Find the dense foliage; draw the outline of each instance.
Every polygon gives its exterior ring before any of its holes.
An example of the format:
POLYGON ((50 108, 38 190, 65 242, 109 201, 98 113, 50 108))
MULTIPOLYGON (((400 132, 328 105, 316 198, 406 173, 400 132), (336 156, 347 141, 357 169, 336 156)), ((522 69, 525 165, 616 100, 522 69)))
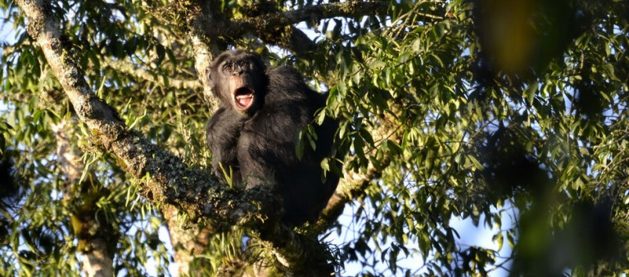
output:
MULTIPOLYGON (((264 1, 133 1, 63 1, 50 2, 50 16, 60 24, 64 44, 94 93, 115 109, 128 128, 136 131, 161 148, 176 154, 190 166, 206 169, 211 156, 203 141, 203 127, 213 110, 214 99, 207 92, 201 55, 238 47, 260 53, 272 65, 291 64, 306 76, 313 88, 329 93, 325 114, 341 120, 336 142, 337 151, 349 153, 343 162, 344 178, 337 192, 350 201, 339 203, 343 216, 327 216, 329 223, 306 225, 295 232, 327 242, 325 251, 340 275, 484 274, 496 271, 535 275, 562 274, 629 274, 629 66, 628 5, 627 1, 547 0, 405 1, 325 3, 312 0, 264 1), (468 218, 493 234, 493 247, 461 244, 454 218, 468 218)), ((169 267, 178 251, 195 251, 167 246, 172 241, 183 241, 172 222, 184 223, 183 233, 205 234, 196 240, 203 246, 194 265, 210 272, 224 274, 261 259, 277 259, 265 241, 256 239, 256 232, 240 228, 206 235, 203 220, 189 220, 183 213, 173 220, 168 205, 140 196, 147 178, 132 177, 122 159, 101 146, 94 133, 78 120, 74 109, 39 46, 27 31, 27 15, 12 1, 0 0, 0 133, 0 276, 37 272, 46 275, 78 275, 95 238, 105 239, 117 275, 173 274, 169 267), (69 152, 78 156, 78 179, 66 167, 69 152)))

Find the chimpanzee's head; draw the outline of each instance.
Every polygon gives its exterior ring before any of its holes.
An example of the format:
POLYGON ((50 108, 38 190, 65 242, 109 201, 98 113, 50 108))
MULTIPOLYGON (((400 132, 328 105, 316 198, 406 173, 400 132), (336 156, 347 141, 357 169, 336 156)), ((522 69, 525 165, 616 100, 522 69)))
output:
POLYGON ((254 54, 238 50, 224 52, 214 59, 210 67, 209 79, 214 95, 219 98, 222 103, 225 107, 231 108, 245 115, 252 115, 262 104, 268 80, 265 66, 260 57, 254 54))

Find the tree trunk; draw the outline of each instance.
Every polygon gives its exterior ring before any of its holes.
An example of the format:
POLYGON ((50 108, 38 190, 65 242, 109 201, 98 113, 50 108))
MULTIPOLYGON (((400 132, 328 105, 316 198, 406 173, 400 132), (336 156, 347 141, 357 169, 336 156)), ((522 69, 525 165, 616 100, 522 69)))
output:
MULTIPOLYGON (((100 235, 106 232, 96 232, 96 234, 90 234, 90 231, 95 224, 100 225, 108 223, 95 219, 95 213, 91 208, 84 211, 74 211, 71 220, 75 235, 79 242, 79 258, 82 262, 81 269, 82 276, 101 276, 106 277, 113 276, 113 257, 112 252, 108 248, 107 238, 100 235)), ((64 201, 73 202, 73 191, 72 186, 83 186, 98 187, 91 183, 97 179, 93 176, 88 177, 86 182, 81 182, 81 178, 84 168, 78 149, 72 146, 70 138, 72 130, 68 121, 65 119, 60 122, 51 126, 57 141, 57 148, 56 152, 61 170, 66 177, 68 182, 64 194, 64 201)), ((95 207, 98 197, 92 198, 91 203, 84 203, 81 207, 95 207)))

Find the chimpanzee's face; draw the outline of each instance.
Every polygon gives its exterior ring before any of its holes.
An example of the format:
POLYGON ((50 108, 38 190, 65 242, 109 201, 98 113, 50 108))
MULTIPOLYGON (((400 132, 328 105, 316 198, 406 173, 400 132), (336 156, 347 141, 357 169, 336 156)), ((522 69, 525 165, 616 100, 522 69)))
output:
POLYGON ((252 54, 240 51, 234 51, 232 52, 226 52, 218 56, 212 63, 209 77, 213 88, 214 94, 220 99, 224 106, 229 107, 243 114, 251 115, 261 107, 265 92, 268 79, 265 72, 265 67, 261 60, 256 56, 252 54))

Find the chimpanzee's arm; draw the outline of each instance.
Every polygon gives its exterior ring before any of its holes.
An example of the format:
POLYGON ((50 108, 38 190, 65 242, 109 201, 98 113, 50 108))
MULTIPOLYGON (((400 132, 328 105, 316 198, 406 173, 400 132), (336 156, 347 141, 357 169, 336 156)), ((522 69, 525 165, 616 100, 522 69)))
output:
POLYGON ((211 118, 206 127, 207 142, 213 154, 212 163, 214 174, 218 176, 223 176, 224 170, 229 174, 230 167, 236 175, 239 166, 236 155, 238 138, 240 135, 240 130, 242 126, 242 117, 233 110, 222 107, 217 110, 217 111, 211 118))

